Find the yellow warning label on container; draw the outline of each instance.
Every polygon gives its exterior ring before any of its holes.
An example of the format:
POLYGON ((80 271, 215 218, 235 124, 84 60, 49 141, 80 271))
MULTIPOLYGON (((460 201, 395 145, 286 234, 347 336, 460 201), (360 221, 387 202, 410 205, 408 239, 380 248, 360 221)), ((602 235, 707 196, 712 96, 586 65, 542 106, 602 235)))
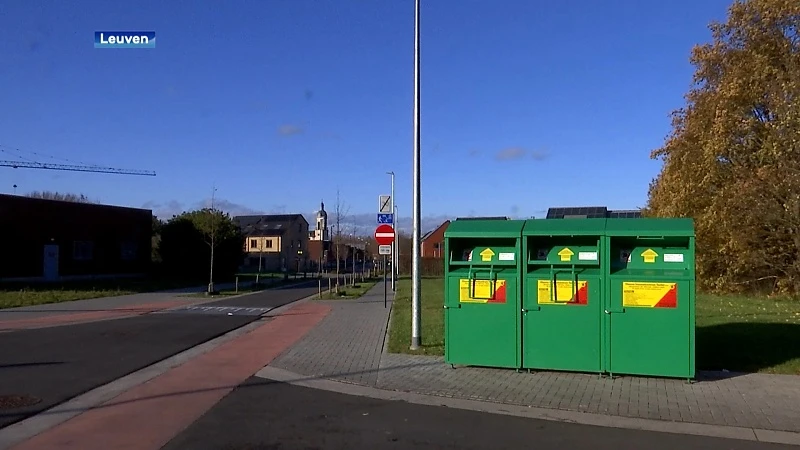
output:
POLYGON ((553 283, 553 280, 538 280, 537 287, 538 292, 537 301, 540 304, 573 304, 584 305, 588 304, 588 285, 587 281, 578 281, 576 292, 573 281, 557 281, 556 284, 555 296, 551 295, 551 291, 553 283))
POLYGON ((460 302, 469 303, 506 303, 506 284, 505 280, 480 280, 460 279, 459 290, 459 298, 460 302))
POLYGON ((622 299, 623 307, 669 308, 677 308, 677 283, 632 282, 622 282, 622 299))

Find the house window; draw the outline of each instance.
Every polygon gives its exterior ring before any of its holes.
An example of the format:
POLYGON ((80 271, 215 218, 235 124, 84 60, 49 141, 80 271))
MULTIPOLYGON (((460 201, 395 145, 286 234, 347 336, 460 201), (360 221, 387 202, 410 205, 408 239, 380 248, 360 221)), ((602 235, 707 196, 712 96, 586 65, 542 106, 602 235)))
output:
POLYGON ((90 241, 74 241, 73 246, 73 259, 80 261, 87 261, 93 259, 93 243, 90 241))
POLYGON ((124 261, 131 261, 136 259, 137 253, 137 245, 133 242, 123 242, 121 245, 121 259, 124 261))
POLYGON ((265 248, 266 248, 270 249, 273 248, 273 241, 271 240, 266 240, 265 244, 265 248))
POLYGON ((434 249, 439 249, 439 245, 441 244, 438 243, 434 243, 433 246, 434 249))
POLYGON ((250 248, 253 249, 257 248, 257 240, 255 239, 251 239, 250 242, 250 248))

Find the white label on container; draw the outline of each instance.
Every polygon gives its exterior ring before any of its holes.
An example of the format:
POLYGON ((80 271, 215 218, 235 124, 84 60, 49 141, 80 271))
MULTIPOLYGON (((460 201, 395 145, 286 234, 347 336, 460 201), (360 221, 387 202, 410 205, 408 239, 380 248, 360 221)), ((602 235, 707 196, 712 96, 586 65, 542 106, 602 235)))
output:
POLYGON ((596 252, 579 252, 578 257, 579 260, 585 260, 596 261, 598 258, 598 253, 596 252))
POLYGON ((498 258, 501 261, 514 261, 515 259, 515 254, 513 253, 499 253, 498 258))
POLYGON ((684 255, 682 254, 664 254, 663 256, 664 262, 674 262, 683 263, 684 261, 684 255))

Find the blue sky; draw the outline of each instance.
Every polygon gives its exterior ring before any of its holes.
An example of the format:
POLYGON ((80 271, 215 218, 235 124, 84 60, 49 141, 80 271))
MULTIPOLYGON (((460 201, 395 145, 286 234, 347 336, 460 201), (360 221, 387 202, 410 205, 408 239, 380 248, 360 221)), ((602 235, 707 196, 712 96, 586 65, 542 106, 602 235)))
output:
MULTIPOLYGON (((51 191, 82 193, 104 203, 150 208, 161 216, 204 205, 216 184, 218 203, 232 212, 314 212, 323 198, 329 211, 335 207, 337 186, 348 213, 372 228, 378 195, 389 193, 389 170, 396 172, 396 198, 402 222, 408 223, 412 192, 413 1, 321 0, 141 1, 137 2, 5 0, 0 8, 0 99, 0 159, 26 158, 42 162, 91 164, 156 171, 157 177, 145 177, 0 168, 0 193, 51 191), (156 31, 157 49, 94 49, 94 31, 156 31)), ((732 0, 650 2, 629 0, 564 0, 553 2, 522 0, 422 0, 422 212, 426 229, 445 217, 469 215, 541 216, 549 206, 604 205, 618 210, 644 206, 648 184, 661 167, 648 153, 662 144, 670 129, 669 112, 681 106, 693 72, 688 60, 692 45, 709 41, 708 22, 723 19, 732 0)))

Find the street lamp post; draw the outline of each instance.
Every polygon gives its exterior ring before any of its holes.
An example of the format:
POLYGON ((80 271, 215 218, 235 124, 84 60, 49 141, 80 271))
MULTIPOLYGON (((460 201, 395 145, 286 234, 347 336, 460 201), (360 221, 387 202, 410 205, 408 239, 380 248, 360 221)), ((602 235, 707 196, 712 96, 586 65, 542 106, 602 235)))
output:
POLYGON ((214 205, 216 188, 216 187, 212 185, 211 212, 211 235, 210 264, 210 268, 208 290, 207 292, 209 295, 215 293, 213 277, 214 259, 215 235, 215 219, 216 221, 214 205))
POLYGON ((410 349, 417 350, 421 344, 421 310, 420 306, 421 294, 420 251, 421 241, 420 230, 421 226, 420 163, 420 0, 415 0, 415 7, 414 88, 413 151, 413 169, 412 242, 412 332, 410 349))
MULTIPOLYGON (((393 218, 391 226, 395 232, 395 237, 392 243, 392 261, 391 265, 392 270, 391 277, 391 286, 393 293, 396 289, 396 283, 395 270, 396 272, 395 256, 397 248, 397 235, 395 222, 397 217, 393 214, 393 218)), ((394 202, 395 191, 394 187, 395 175, 393 171, 387 172, 391 177, 390 211, 394 214, 394 202)))

